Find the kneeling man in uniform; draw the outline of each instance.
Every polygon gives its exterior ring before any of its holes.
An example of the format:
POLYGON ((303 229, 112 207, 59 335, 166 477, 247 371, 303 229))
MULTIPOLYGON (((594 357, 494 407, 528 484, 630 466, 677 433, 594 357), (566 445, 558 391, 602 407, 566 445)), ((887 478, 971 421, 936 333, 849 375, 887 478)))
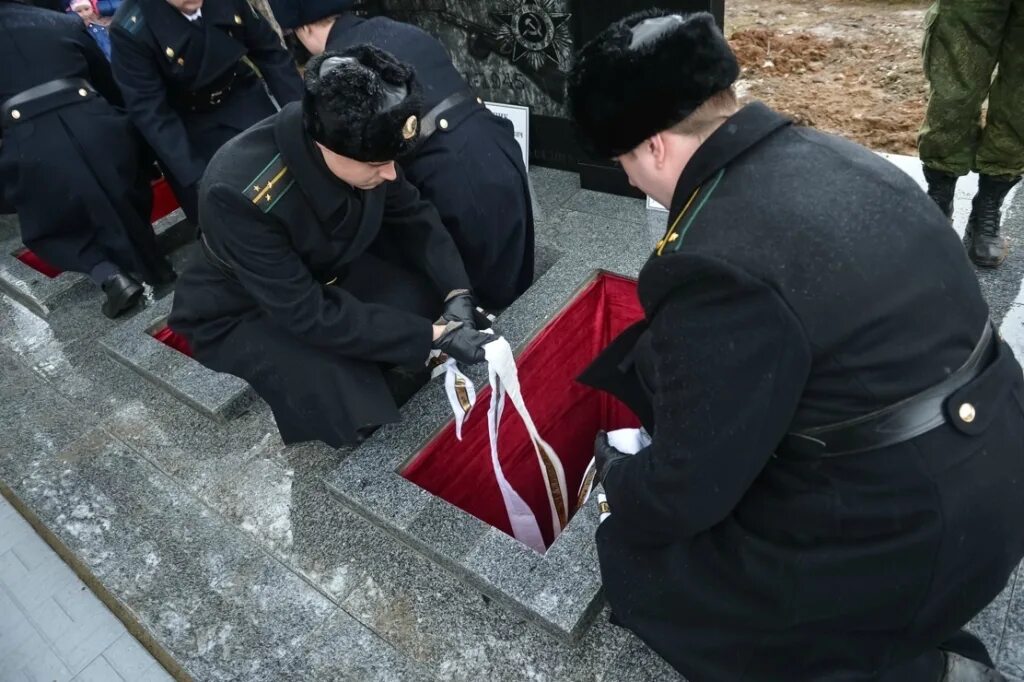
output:
POLYGON ((617 451, 599 433, 595 458, 610 512, 596 536, 605 591, 617 622, 632 630, 691 681, 876 680, 907 682, 1002 679, 981 643, 960 629, 1001 592, 1024 554, 1024 382, 1011 350, 994 331, 974 273, 948 220, 908 175, 867 149, 833 136, 797 126, 759 102, 739 108, 731 87, 739 72, 736 59, 709 14, 678 15, 653 11, 632 15, 613 25, 583 48, 569 81, 573 115, 581 131, 605 157, 618 159, 634 184, 670 208, 667 230, 638 278, 645 320, 615 341, 582 378, 629 401, 654 437, 650 446, 631 456, 617 451))
POLYGON ((178 285, 169 325, 189 339, 195 358, 212 369, 244 378, 270 404, 285 443, 319 439, 335 447, 359 441, 371 428, 400 418, 387 378, 397 371, 422 369, 433 347, 466 364, 484 360, 482 346, 495 338, 475 330, 474 305, 465 268, 435 209, 418 195, 392 160, 415 145, 423 99, 411 68, 371 46, 357 46, 343 52, 328 52, 312 60, 306 68, 304 97, 227 143, 213 158, 199 188, 203 256, 187 269, 178 285))

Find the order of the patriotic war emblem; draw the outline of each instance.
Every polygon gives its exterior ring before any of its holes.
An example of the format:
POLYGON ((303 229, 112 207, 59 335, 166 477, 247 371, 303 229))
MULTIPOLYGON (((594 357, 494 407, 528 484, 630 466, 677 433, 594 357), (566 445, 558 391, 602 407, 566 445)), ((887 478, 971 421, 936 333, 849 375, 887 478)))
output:
POLYGON ((568 21, 571 15, 567 13, 554 11, 551 0, 523 0, 507 4, 505 9, 490 14, 498 26, 495 36, 501 44, 505 53, 509 55, 513 64, 525 59, 532 68, 539 69, 549 62, 561 67, 562 57, 571 47, 571 37, 568 21))

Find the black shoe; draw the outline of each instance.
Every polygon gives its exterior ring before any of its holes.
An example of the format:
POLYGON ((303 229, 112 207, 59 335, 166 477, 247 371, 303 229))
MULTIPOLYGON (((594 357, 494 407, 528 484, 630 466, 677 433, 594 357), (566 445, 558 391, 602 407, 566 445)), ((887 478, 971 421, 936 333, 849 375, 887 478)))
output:
POLYGON ((924 166, 923 170, 927 185, 927 194, 938 206, 947 218, 952 219, 955 189, 958 178, 957 176, 946 172, 933 169, 924 166))
POLYGON ((951 652, 945 652, 946 660, 946 666, 944 674, 939 682, 1008 682, 1007 678, 997 670, 984 664, 951 652))
POLYGON ((998 267, 1006 258, 1008 251, 1006 240, 1000 235, 1001 207, 1006 196, 1020 178, 1007 179, 982 174, 979 178, 979 189, 973 200, 972 209, 964 236, 964 243, 971 260, 978 266, 991 268, 998 267))
POLYGON ((106 299, 102 306, 102 311, 105 316, 112 319, 135 306, 138 302, 143 293, 143 288, 137 281, 123 274, 119 273, 108 278, 102 285, 102 289, 106 295, 106 299))

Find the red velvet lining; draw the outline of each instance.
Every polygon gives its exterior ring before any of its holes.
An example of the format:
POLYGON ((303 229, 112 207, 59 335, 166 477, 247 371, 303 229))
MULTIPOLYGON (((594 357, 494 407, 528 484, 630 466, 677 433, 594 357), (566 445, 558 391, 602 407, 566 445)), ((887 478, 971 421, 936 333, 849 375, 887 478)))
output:
MULTIPOLYGON (((639 421, 622 403, 608 395, 575 382, 576 378, 612 339, 643 316, 636 293, 636 281, 602 272, 553 320, 534 338, 516 360, 524 398, 541 436, 553 447, 563 462, 571 505, 575 505, 576 495, 583 473, 593 454, 593 440, 597 430, 639 426, 639 421)), ((485 385, 463 430, 463 442, 457 441, 453 421, 401 472, 410 481, 510 535, 511 528, 491 465, 487 424, 490 389, 485 385)), ((507 402, 499 434, 499 452, 505 476, 535 513, 547 547, 554 539, 550 509, 538 462, 525 428, 511 404, 507 402)))
POLYGON ((192 352, 189 344, 186 338, 182 336, 164 324, 150 333, 155 339, 181 353, 192 358, 192 352))
POLYGON ((152 187, 153 203, 151 211, 150 222, 155 222, 171 213, 180 206, 167 180, 162 178, 152 183, 152 187))
POLYGON ((23 248, 14 254, 16 258, 25 264, 49 278, 54 278, 61 274, 63 271, 44 261, 36 254, 27 248, 23 248))

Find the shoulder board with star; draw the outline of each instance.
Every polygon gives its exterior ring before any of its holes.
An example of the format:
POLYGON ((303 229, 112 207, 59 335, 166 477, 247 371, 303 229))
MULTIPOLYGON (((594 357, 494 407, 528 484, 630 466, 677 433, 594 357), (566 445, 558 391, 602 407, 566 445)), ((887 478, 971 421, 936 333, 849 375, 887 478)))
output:
POLYGON ((294 184, 295 180, 285 164, 281 155, 277 154, 267 165, 243 190, 244 195, 265 213, 269 212, 277 202, 294 184))
POLYGON ((119 9, 117 13, 120 17, 117 22, 118 25, 132 35, 136 34, 142 27, 144 22, 144 16, 141 8, 136 0, 127 0, 119 9))

